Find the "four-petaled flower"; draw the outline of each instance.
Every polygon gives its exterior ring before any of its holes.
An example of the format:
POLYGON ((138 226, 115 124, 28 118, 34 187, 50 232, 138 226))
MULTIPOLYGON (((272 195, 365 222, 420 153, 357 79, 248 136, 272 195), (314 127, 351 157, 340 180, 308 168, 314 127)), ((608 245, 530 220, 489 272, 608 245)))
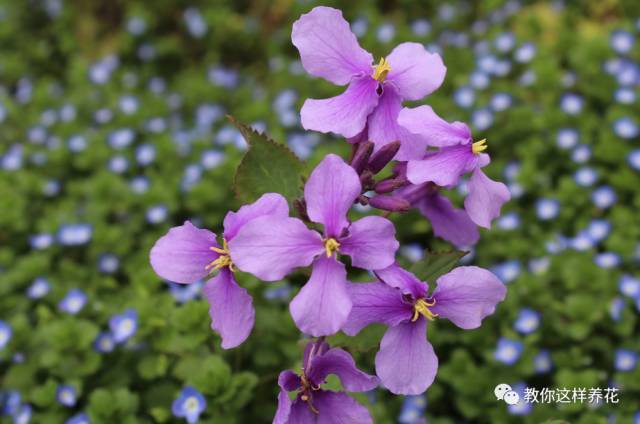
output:
POLYGON ((309 229, 301 220, 273 214, 254 219, 245 225, 229 243, 232 261, 240 270, 251 273, 262 280, 273 281, 281 279, 295 268, 313 265, 311 277, 290 304, 290 309, 293 319, 300 330, 314 336, 330 335, 338 332, 346 320, 351 308, 351 301, 347 292, 347 276, 345 266, 337 260, 337 253, 349 255, 353 266, 368 270, 382 269, 392 264, 399 244, 395 238, 395 229, 391 221, 379 216, 368 216, 352 223, 347 219, 347 212, 361 193, 361 184, 357 173, 338 156, 329 154, 312 172, 305 186, 304 193, 309 220, 324 226, 324 235, 309 229))
POLYGON ((378 379, 359 370, 350 354, 340 348, 332 348, 324 341, 309 342, 305 350, 301 374, 297 374, 290 370, 284 371, 280 374, 278 381, 281 390, 278 399, 278 408, 273 420, 273 424, 332 423, 342 423, 365 424, 373 423, 368 410, 345 393, 322 389, 322 385, 329 374, 334 374, 339 378, 344 389, 351 392, 360 392, 372 390, 378 385, 378 379), (298 392, 293 402, 287 392, 298 392))
POLYGON ((222 246, 218 244, 216 236, 213 232, 195 227, 188 220, 181 226, 175 227, 157 241, 150 253, 151 264, 156 273, 163 278, 176 283, 189 284, 206 277, 213 271, 218 270, 218 274, 207 282, 202 290, 210 305, 211 327, 221 335, 223 348, 228 349, 238 346, 248 337, 254 325, 255 313, 251 297, 246 290, 238 285, 234 276, 235 269, 228 244, 234 239, 242 227, 261 217, 270 216, 284 219, 289 215, 289 209, 286 200, 279 194, 267 193, 253 203, 242 207, 236 212, 230 212, 225 216, 222 246))
POLYGON ((373 66, 373 55, 361 48, 347 21, 343 18, 341 10, 320 6, 303 15, 293 24, 292 41, 299 51, 302 63, 307 72, 337 85, 349 84, 345 92, 333 98, 319 100, 315 99, 306 100, 301 111, 301 122, 305 129, 339 134, 345 137, 369 140, 375 143, 376 150, 393 141, 401 140, 401 146, 396 156, 397 160, 407 160, 421 157, 427 146, 427 140, 423 137, 411 134, 398 125, 397 119, 404 100, 414 101, 423 98, 437 89, 444 80, 446 69, 439 55, 427 52, 422 44, 409 42, 398 45, 386 58, 382 58, 377 65, 373 66))
POLYGON ((198 422, 200 416, 206 407, 206 401, 203 395, 194 388, 187 385, 181 392, 179 397, 172 403, 172 412, 174 416, 187 419, 185 420, 190 424, 194 424, 198 422))
POLYGON ((438 278, 436 288, 429 296, 427 284, 419 280, 416 276, 395 264, 383 270, 375 271, 380 282, 349 284, 349 293, 353 302, 353 307, 343 331, 352 336, 368 325, 374 323, 383 323, 389 326, 380 344, 380 349, 375 358, 376 373, 385 387, 393 393, 406 395, 423 393, 432 383, 437 372, 438 360, 431 345, 426 338, 426 323, 438 317, 448 319, 460 328, 471 329, 479 327, 483 318, 493 313, 497 303, 505 298, 506 288, 497 277, 487 270, 473 266, 459 267, 438 278))

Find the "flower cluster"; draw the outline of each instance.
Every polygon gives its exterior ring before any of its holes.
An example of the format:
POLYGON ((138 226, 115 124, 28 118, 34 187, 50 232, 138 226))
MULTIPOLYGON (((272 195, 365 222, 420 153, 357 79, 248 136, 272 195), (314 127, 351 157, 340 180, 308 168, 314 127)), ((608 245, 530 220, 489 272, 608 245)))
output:
POLYGON ((221 237, 188 221, 174 228, 156 242, 150 253, 151 266, 160 277, 176 283, 191 284, 210 277, 202 291, 210 304, 211 328, 219 333, 225 350, 241 345, 251 333, 256 316, 250 293, 238 284, 236 272, 248 273, 263 281, 279 281, 297 271, 310 268, 310 278, 288 305, 293 321, 304 334, 319 338, 307 345, 300 374, 287 370, 281 374, 276 423, 321 422, 372 422, 368 411, 347 395, 324 388, 327 375, 336 374, 347 391, 368 391, 381 383, 394 394, 421 394, 431 385, 437 373, 438 360, 426 336, 427 323, 445 317, 462 329, 476 329, 506 295, 506 286, 491 272, 475 266, 458 267, 430 282, 424 282, 395 262, 399 244, 390 214, 416 207, 431 223, 434 233, 459 247, 470 246, 479 239, 478 226, 489 228, 510 196, 506 185, 491 180, 481 169, 490 163, 486 140, 474 141, 468 126, 459 122, 449 123, 437 116, 431 107, 403 108, 403 100, 419 100, 440 87, 447 72, 439 55, 429 52, 419 43, 402 43, 375 65, 371 54, 361 48, 340 10, 318 6, 294 23, 292 41, 299 51, 305 71, 339 85, 348 85, 345 93, 330 99, 305 101, 300 115, 305 129, 342 135, 354 146, 350 161, 329 153, 308 176, 302 197, 293 200, 297 217, 290 216, 289 201, 278 193, 269 193, 225 216, 221 237), (340 331, 352 336, 373 322, 388 325, 375 360, 377 378, 359 371, 348 352, 330 347, 323 339, 340 331), (458 185, 465 174, 469 174, 464 210, 457 208, 441 193, 458 185), (349 218, 349 212, 356 203, 385 211, 383 216, 370 215, 355 221, 349 218), (369 272, 374 282, 355 283, 348 281, 348 266, 369 272), (392 161, 390 177, 378 178, 392 161), (430 293, 428 283, 437 283, 430 293), (297 392, 292 401, 287 392, 297 392))

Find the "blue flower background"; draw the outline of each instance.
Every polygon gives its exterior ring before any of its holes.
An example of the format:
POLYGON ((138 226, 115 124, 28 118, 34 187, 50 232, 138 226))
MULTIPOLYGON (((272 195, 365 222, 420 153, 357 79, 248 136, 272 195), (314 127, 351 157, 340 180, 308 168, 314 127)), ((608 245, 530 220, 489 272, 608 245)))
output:
MULTIPOLYGON (((241 205, 232 191, 234 170, 248 145, 225 115, 229 114, 285 144, 311 168, 329 151, 348 156, 349 148, 340 138, 302 130, 299 111, 304 99, 334 96, 341 89, 306 74, 290 41, 291 23, 320 2, 312 0, 179 2, 34 0, 27 2, 0 0, 0 423, 73 423, 270 422, 275 412, 279 371, 298 367, 304 343, 285 306, 306 279, 299 275, 278 283, 263 283, 244 273, 237 276, 253 296, 258 318, 251 337, 238 349, 221 350, 219 336, 211 331, 207 304, 201 297, 202 282, 184 286, 160 280, 149 266, 149 249, 160 236, 186 219, 217 232, 225 214, 241 205)), ((361 45, 378 57, 402 41, 416 41, 441 54, 448 70, 444 85, 427 100, 446 121, 468 121, 478 139, 487 137, 492 161, 486 172, 508 185, 512 198, 491 230, 482 230, 480 242, 461 260, 491 269, 508 287, 507 298, 478 330, 460 331, 442 319, 429 327, 429 338, 441 360, 437 378, 425 395, 400 397, 381 389, 354 395, 379 423, 439 423, 640 422, 640 114, 640 3, 630 0, 584 1, 432 1, 322 2, 342 9, 361 45), (526 388, 619 388, 619 403, 520 404, 512 406, 495 399, 494 386, 507 382, 522 396, 526 388)), ((425 250, 442 251, 452 247, 433 236, 429 223, 415 211, 394 217, 404 263, 419 261, 425 250)), ((384 327, 374 325, 353 339, 338 333, 327 341, 350 352, 362 370, 373 373, 373 360, 384 327)))

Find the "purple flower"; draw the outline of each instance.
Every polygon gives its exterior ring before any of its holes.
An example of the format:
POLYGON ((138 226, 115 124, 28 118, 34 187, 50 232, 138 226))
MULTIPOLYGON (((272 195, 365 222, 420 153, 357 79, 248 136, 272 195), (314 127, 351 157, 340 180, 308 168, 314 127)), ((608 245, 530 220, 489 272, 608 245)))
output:
POLYGON ((406 160, 421 155, 427 145, 424 139, 411 135, 397 124, 397 118, 404 100, 414 101, 422 98, 436 90, 443 82, 446 69, 439 55, 430 53, 420 43, 401 43, 386 58, 382 58, 377 65, 373 65, 373 55, 361 48, 340 10, 320 6, 301 16, 293 25, 292 42, 299 50, 303 67, 310 74, 338 85, 348 85, 345 92, 333 98, 319 100, 315 99, 306 100, 301 111, 302 126, 309 131, 332 132, 351 139, 367 130, 369 139, 376 144, 376 151, 384 145, 397 140, 402 141, 402 146, 397 155, 397 159, 406 160))
POLYGON ((506 287, 490 271, 472 266, 459 267, 437 279, 437 288, 429 296, 427 283, 420 281, 416 276, 394 264, 375 273, 382 282, 351 284, 348 289, 353 302, 353 307, 343 331, 352 336, 368 325, 374 323, 383 323, 390 326, 380 343, 380 349, 376 356, 376 372, 385 387, 395 394, 421 394, 432 384, 437 371, 438 360, 431 345, 425 337, 427 322, 439 317, 448 319, 462 329, 472 329, 480 326, 482 319, 494 312, 497 303, 503 300, 506 294, 506 287))
POLYGON ((311 173, 303 192, 309 220, 324 226, 324 235, 310 229, 299 219, 278 215, 263 216, 247 223, 229 243, 232 260, 240 270, 251 273, 263 280, 274 281, 280 280, 295 268, 313 265, 311 276, 308 282, 291 302, 290 311, 296 324, 303 332, 316 336, 330 335, 340 330, 347 318, 352 304, 347 291, 347 273, 344 265, 336 259, 338 253, 349 255, 353 266, 368 270, 382 269, 392 264, 399 244, 395 238, 395 228, 389 220, 378 216, 368 216, 352 223, 347 219, 347 212, 361 193, 362 187, 356 171, 337 156, 330 154, 311 173))
POLYGON ((261 217, 278 217, 285 219, 289 212, 286 200, 278 194, 268 193, 259 198, 256 202, 242 207, 236 212, 229 212, 224 219, 224 228, 222 246, 217 242, 215 234, 205 229, 199 229, 188 221, 181 226, 175 227, 157 241, 150 253, 150 262, 155 272, 164 279, 181 284, 190 284, 207 277, 211 271, 219 270, 218 274, 207 282, 203 289, 204 294, 211 306, 209 311, 212 321, 211 328, 221 334, 223 348, 228 349, 238 346, 248 337, 254 325, 255 313, 251 297, 246 290, 238 285, 234 276, 235 268, 228 243, 234 239, 242 227, 261 217))
POLYGON ((327 390, 320 388, 329 374, 335 374, 340 380, 343 387, 349 392, 360 392, 372 390, 378 385, 378 379, 357 369, 354 361, 350 354, 339 348, 330 348, 328 344, 322 341, 308 343, 304 355, 304 359, 301 373, 297 374, 290 370, 284 371, 280 374, 278 382, 281 389, 278 398, 278 406, 273 424, 320 423, 343 423, 366 424, 373 422, 369 411, 345 393, 327 390), (291 400, 287 392, 297 391, 295 400, 291 400))
POLYGON ((485 228, 490 228, 491 221, 499 215, 501 206, 510 199, 510 192, 504 184, 491 180, 480 169, 490 163, 489 154, 482 153, 487 147, 484 140, 473 143, 470 129, 464 124, 459 122, 449 123, 437 116, 429 106, 421 106, 413 109, 405 108, 400 112, 398 122, 411 133, 420 135, 429 140, 429 144, 441 148, 436 152, 428 152, 421 160, 409 160, 406 173, 409 181, 414 184, 420 184, 431 182, 443 187, 451 187, 458 183, 462 175, 471 172, 472 174, 467 184, 469 193, 464 202, 466 212, 474 223, 485 228))

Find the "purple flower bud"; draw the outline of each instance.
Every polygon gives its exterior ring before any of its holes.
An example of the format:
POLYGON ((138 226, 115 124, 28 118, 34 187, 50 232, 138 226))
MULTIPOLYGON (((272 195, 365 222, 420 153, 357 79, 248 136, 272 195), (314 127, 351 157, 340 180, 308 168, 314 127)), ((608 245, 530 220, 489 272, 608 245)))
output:
POLYGON ((400 147, 400 141, 395 141, 385 145, 376 153, 372 157, 369 163, 368 169, 374 174, 376 174, 379 172, 391 161, 398 151, 400 147))
POLYGON ((306 201, 303 199, 294 199, 293 204, 294 208, 299 217, 305 221, 309 222, 310 221, 308 216, 307 211, 306 201))
POLYGON ((410 207, 410 203, 404 199, 398 196, 380 196, 380 195, 369 199, 369 203, 372 207, 388 211, 395 212, 404 212, 408 211, 410 207))
POLYGON ((381 194, 389 193, 393 191, 407 183, 407 179, 401 177, 397 178, 388 179, 381 181, 376 184, 374 188, 375 192, 381 194))
POLYGON ((363 171, 367 165, 367 163, 373 151, 374 145, 371 141, 366 141, 364 142, 358 143, 355 153, 351 161, 351 165, 358 174, 360 175, 363 171))

